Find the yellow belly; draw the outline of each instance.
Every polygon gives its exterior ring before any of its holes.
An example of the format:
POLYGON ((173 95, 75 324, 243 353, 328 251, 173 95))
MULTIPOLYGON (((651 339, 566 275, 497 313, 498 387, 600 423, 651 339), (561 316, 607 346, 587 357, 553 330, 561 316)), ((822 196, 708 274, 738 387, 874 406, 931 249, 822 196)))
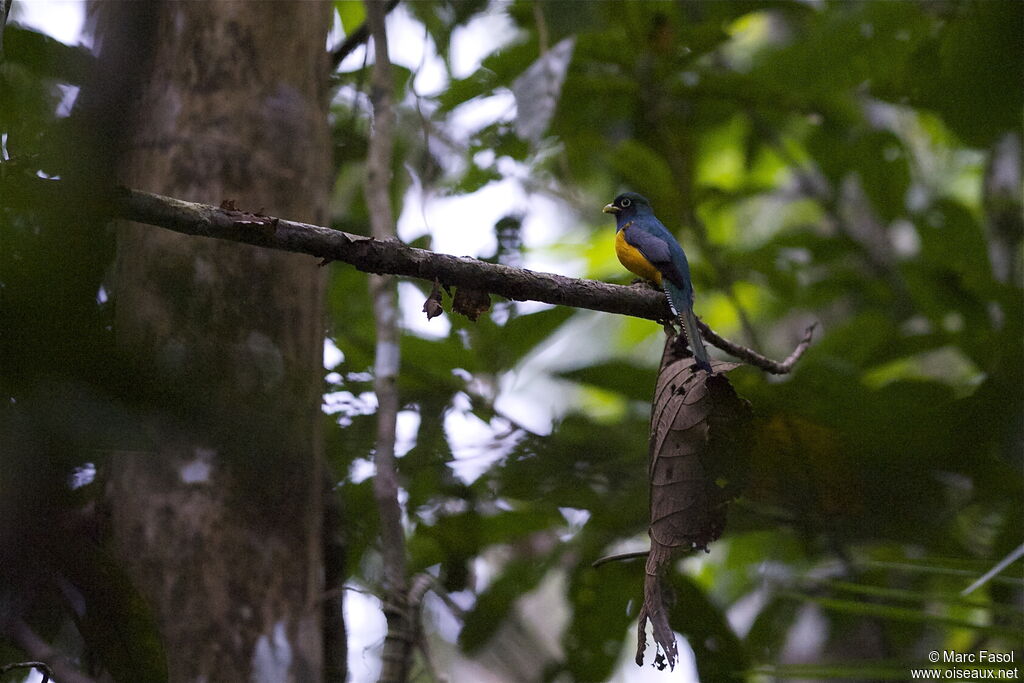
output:
POLYGON ((624 229, 616 232, 615 248, 618 259, 629 271, 660 286, 662 277, 660 271, 648 262, 642 254, 625 240, 624 229))

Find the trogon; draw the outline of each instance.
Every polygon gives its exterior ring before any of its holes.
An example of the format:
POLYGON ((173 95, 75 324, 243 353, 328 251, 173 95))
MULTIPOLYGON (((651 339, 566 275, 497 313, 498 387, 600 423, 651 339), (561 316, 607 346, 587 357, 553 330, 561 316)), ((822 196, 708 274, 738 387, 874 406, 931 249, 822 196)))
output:
POLYGON ((619 260, 627 269, 645 279, 652 281, 665 291, 671 309, 681 323, 699 368, 709 373, 713 372, 693 312, 694 295, 687 258, 680 244, 655 215, 648 200, 638 193, 628 192, 620 195, 603 208, 603 212, 616 215, 616 253, 619 260))

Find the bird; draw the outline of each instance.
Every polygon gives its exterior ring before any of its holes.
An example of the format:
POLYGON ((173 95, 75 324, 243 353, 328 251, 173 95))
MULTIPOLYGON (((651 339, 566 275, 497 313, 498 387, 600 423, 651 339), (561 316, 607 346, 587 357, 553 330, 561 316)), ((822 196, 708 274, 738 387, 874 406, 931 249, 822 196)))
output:
POLYGON ((634 192, 624 192, 601 210, 616 217, 616 253, 621 264, 635 274, 658 285, 666 294, 670 308, 682 325, 698 368, 712 375, 713 371, 701 337, 693 310, 694 296, 687 258, 680 244, 655 215, 649 201, 643 196, 634 192))

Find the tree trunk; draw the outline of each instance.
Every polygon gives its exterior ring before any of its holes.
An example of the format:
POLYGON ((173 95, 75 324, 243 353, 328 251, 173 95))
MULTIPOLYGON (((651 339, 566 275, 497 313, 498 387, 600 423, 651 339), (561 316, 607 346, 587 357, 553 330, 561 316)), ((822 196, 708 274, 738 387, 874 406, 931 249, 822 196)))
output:
MULTIPOLYGON (((114 294, 117 342, 132 363, 146 406, 147 443, 113 458, 107 480, 110 533, 114 551, 156 611, 167 648, 171 681, 316 681, 324 678, 322 530, 325 492, 319 412, 323 333, 323 280, 314 258, 177 234, 135 224, 120 225, 114 294)), ((238 207, 322 223, 326 216, 330 154, 327 114, 328 59, 324 48, 331 7, 327 2, 206 2, 151 2, 152 50, 128 116, 117 178, 125 185, 213 204, 232 199, 238 207)), ((96 32, 102 39, 108 18, 101 6, 96 32)))

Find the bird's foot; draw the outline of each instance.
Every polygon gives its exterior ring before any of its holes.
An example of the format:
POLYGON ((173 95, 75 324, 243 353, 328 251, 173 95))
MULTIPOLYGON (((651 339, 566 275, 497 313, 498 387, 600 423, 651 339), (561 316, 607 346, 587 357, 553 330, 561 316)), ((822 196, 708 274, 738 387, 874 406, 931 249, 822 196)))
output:
POLYGON ((661 288, 651 281, 644 278, 634 278, 630 284, 630 286, 639 286, 645 289, 649 289, 655 291, 662 292, 661 288))
POLYGON ((695 365, 699 370, 703 370, 709 375, 715 375, 714 371, 711 365, 707 362, 695 358, 695 365))

